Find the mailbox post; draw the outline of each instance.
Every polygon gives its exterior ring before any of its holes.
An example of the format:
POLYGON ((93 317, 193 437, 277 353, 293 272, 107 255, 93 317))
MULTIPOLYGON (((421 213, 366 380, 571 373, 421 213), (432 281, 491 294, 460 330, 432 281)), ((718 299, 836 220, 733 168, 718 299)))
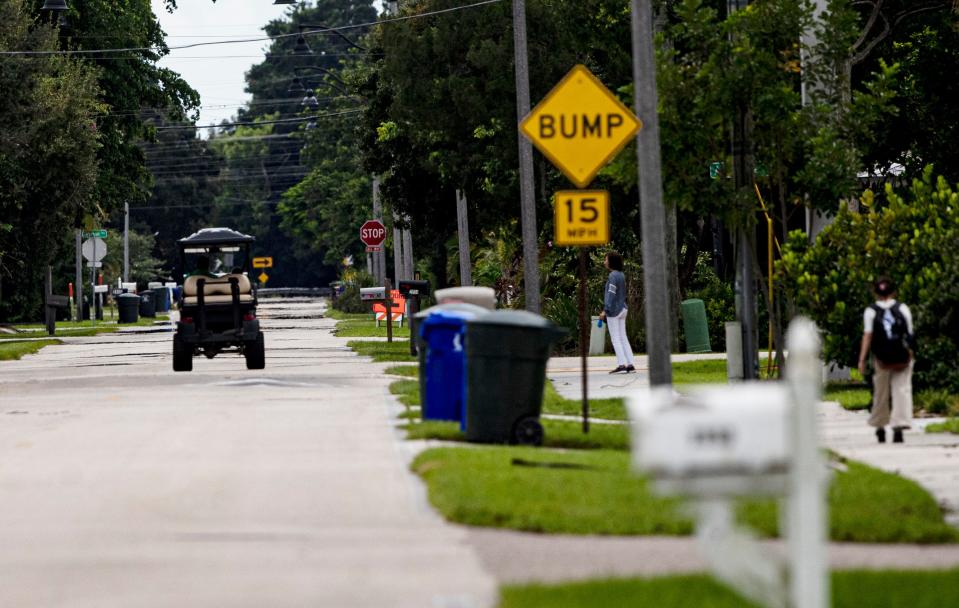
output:
POLYGON ((407 300, 409 325, 410 331, 410 355, 417 356, 416 337, 416 328, 414 322, 415 316, 419 309, 420 298, 430 294, 430 285, 429 281, 423 280, 400 280, 398 283, 398 290, 407 300))
POLYGON ((649 475, 657 492, 683 495, 694 499, 699 546, 716 575, 748 597, 767 606, 787 608, 824 608, 828 606, 829 590, 825 551, 826 533, 826 469, 820 453, 815 409, 820 395, 819 340, 814 323, 800 317, 789 326, 788 339, 790 356, 787 383, 750 382, 729 386, 704 387, 681 396, 667 387, 656 387, 627 401, 632 424, 634 467, 649 475), (784 564, 764 552, 751 535, 735 526, 733 499, 745 496, 778 496, 786 498, 785 535, 788 545, 788 563, 784 564))
POLYGON ((387 280, 385 286, 365 288, 360 288, 360 297, 361 301, 367 301, 373 303, 381 302, 385 304, 386 312, 387 334, 387 341, 392 343, 392 309, 391 286, 387 280))

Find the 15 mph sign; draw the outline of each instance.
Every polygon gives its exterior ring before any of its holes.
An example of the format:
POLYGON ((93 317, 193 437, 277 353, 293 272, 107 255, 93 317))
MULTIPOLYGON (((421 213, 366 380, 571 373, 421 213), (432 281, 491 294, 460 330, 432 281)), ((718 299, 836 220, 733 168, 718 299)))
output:
POLYGON ((386 229, 382 222, 378 220, 368 220, 360 227, 360 239, 367 247, 368 252, 380 250, 382 244, 386 237, 386 229))
POLYGON ((521 131, 579 188, 587 187, 599 170, 620 151, 642 126, 633 113, 584 66, 578 64, 563 79, 521 123, 521 131))

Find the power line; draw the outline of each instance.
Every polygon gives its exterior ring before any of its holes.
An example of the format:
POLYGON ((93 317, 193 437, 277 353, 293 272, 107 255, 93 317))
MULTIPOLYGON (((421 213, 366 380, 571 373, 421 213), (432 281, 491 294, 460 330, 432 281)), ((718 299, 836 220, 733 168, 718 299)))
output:
POLYGON ((104 49, 80 49, 53 51, 0 51, 0 55, 28 56, 33 55, 82 55, 98 53, 141 52, 159 53, 208 46, 231 44, 238 44, 276 40, 304 35, 313 35, 342 30, 365 28, 383 24, 399 22, 422 18, 499 3, 504 0, 482 0, 476 3, 410 15, 380 19, 376 21, 332 28, 313 29, 300 32, 270 36, 193 43, 182 45, 169 46, 164 49, 151 47, 135 47, 104 49))
POLYGON ((252 201, 239 199, 234 202, 216 201, 191 205, 154 205, 130 207, 130 211, 139 210, 154 210, 177 209, 208 208, 213 207, 228 206, 251 205, 274 206, 279 204, 283 201, 252 201))
POLYGON ((165 130, 204 129, 209 128, 220 128, 234 126, 253 126, 277 124, 306 122, 318 118, 332 117, 362 112, 366 108, 358 108, 360 109, 348 110, 335 113, 323 114, 318 114, 302 117, 287 119, 280 119, 268 121, 223 123, 211 125, 185 126, 165 126, 155 127, 156 131, 165 130))

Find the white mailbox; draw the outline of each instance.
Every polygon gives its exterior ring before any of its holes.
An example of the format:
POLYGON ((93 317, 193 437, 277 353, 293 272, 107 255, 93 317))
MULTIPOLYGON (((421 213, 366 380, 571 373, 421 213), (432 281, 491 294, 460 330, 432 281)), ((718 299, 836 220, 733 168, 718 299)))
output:
POLYGON ((378 287, 360 288, 360 299, 363 301, 381 301, 386 300, 386 291, 385 287, 378 287))
POLYGON ((790 463, 789 418, 789 397, 786 385, 767 383, 730 386, 702 387, 685 394, 676 393, 670 388, 654 388, 631 397, 628 406, 633 425, 633 465, 653 479, 659 491, 705 497, 784 493, 790 463))

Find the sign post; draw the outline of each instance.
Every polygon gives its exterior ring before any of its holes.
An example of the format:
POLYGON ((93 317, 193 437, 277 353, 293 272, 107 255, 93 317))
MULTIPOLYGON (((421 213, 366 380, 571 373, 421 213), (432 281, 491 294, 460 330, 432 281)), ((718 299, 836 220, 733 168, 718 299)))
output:
POLYGON ((561 191, 556 193, 554 201, 554 243, 558 246, 579 246, 579 336, 581 360, 582 403, 583 433, 589 432, 588 374, 587 370, 588 350, 589 318, 587 310, 587 246, 607 244, 609 240, 609 197, 607 191, 587 191, 561 191))
POLYGON ((107 253, 106 243, 102 240, 106 235, 106 230, 97 230, 84 233, 88 238, 81 244, 81 252, 83 256, 88 262, 91 269, 91 323, 95 327, 96 323, 97 307, 96 276, 97 268, 102 266, 102 261, 107 253))
MULTIPOLYGON (((520 124, 520 131, 579 188, 587 188, 596 175, 628 142, 642 126, 636 116, 583 65, 576 65, 529 114, 520 124)), ((587 369, 589 316, 587 312, 587 247, 607 244, 610 239, 609 194, 605 191, 574 190, 556 192, 554 199, 554 243, 559 246, 579 246, 579 337, 581 357, 583 433, 589 432, 588 374, 587 369)))

